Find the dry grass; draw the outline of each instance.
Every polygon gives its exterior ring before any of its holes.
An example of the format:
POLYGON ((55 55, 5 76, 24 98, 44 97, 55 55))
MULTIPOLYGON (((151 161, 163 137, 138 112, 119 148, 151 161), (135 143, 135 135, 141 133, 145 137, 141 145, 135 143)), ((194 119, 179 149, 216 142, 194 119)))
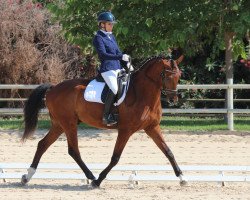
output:
MULTIPOLYGON (((88 77, 93 76, 94 68, 87 63, 88 67, 83 65, 84 56, 81 54, 81 50, 77 46, 68 44, 62 37, 60 34, 62 28, 56 23, 52 24, 50 14, 46 9, 41 7, 41 5, 32 3, 31 0, 22 1, 18 0, 0 0, 0 84, 38 84, 48 82, 55 84, 67 79, 83 76, 88 77), (85 73, 82 72, 81 68, 86 68, 85 73)), ((0 91, 1 97, 22 96, 22 93, 13 91, 0 91)))

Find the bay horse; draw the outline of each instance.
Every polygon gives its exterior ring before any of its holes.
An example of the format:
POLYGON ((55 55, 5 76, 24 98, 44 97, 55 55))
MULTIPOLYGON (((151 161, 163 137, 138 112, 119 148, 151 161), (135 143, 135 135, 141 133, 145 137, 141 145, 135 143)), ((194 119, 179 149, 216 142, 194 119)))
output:
POLYGON ((176 60, 168 59, 162 56, 155 56, 145 61, 143 65, 131 75, 130 83, 125 100, 117 108, 119 115, 118 124, 108 127, 102 123, 102 117, 104 105, 99 103, 87 102, 83 97, 83 93, 90 80, 82 79, 77 79, 67 80, 54 86, 50 84, 43 84, 34 89, 27 101, 24 108, 24 119, 25 127, 22 139, 24 141, 28 138, 33 135, 37 124, 39 111, 44 107, 43 102, 45 96, 45 102, 48 109, 51 121, 51 128, 45 137, 39 141, 33 161, 28 170, 28 174, 23 174, 21 181, 23 185, 29 182, 36 170, 42 156, 52 143, 54 143, 63 132, 66 134, 68 146, 68 153, 76 162, 83 171, 88 179, 92 180, 91 185, 94 187, 99 187, 101 183, 110 171, 118 162, 125 146, 131 135, 137 131, 144 130, 148 136, 150 136, 159 148, 165 154, 172 166, 176 176, 180 178, 180 185, 186 185, 187 181, 177 163, 172 152, 164 140, 160 127, 160 123, 162 114, 161 97, 162 92, 170 98, 177 99, 177 86, 181 73, 178 67, 184 56, 182 56, 176 60), (118 135, 111 160, 107 167, 102 171, 97 179, 82 160, 79 152, 77 133, 77 126, 80 121, 94 127, 101 128, 118 129, 118 135))

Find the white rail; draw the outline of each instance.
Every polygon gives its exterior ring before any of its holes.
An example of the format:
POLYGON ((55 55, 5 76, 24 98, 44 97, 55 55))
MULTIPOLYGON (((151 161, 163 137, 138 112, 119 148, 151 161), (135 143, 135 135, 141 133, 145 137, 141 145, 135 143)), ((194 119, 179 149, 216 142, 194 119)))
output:
MULTIPOLYGON (((202 182, 220 182, 223 186, 225 182, 250 182, 250 177, 248 173, 250 172, 250 166, 196 166, 189 165, 185 166, 180 166, 180 167, 189 181, 202 182)), ((180 179, 176 177, 175 178, 173 170, 171 166, 151 165, 129 165, 121 166, 117 165, 111 170, 120 174, 118 175, 111 175, 107 176, 106 180, 119 181, 129 181, 135 183, 139 181, 177 181, 180 179)), ((38 167, 37 172, 33 178, 36 179, 70 179, 87 180, 87 179, 80 169, 78 165, 74 164, 46 163, 40 163, 38 167), (42 172, 44 169, 46 173, 42 172)), ((25 172, 27 171, 22 171, 25 170, 29 168, 29 165, 25 163, 0 163, 0 179, 6 180, 7 179, 20 179, 25 172)), ((106 166, 106 164, 87 164, 90 170, 95 172, 97 176, 106 166)))
MULTIPOLYGON (((226 89, 227 91, 227 99, 224 100, 227 101, 227 108, 207 109, 163 109, 163 113, 202 113, 227 114, 228 118, 228 127, 229 131, 234 129, 233 123, 233 114, 236 113, 250 113, 250 109, 232 109, 234 108, 233 103, 233 89, 250 89, 250 84, 233 84, 229 80, 229 84, 224 84, 196 85, 178 85, 178 89, 181 90, 187 90, 194 89, 192 90, 203 89, 226 89)), ((22 85, 18 84, 8 85, 0 84, 0 89, 34 89, 39 85, 22 85)), ((0 108, 0 115, 14 115, 12 114, 18 115, 22 115, 23 111, 22 109, 21 109, 0 108)), ((1 101, 7 101, 20 100, 22 99, 6 98, 0 98, 1 101)), ((41 113, 43 114, 47 114, 47 109, 43 109, 41 113)))
POLYGON ((250 89, 250 84, 231 84, 233 85, 229 84, 202 84, 200 85, 179 85, 178 84, 177 89, 195 89, 193 90, 198 89, 226 89, 230 88, 237 89, 250 89))
MULTIPOLYGON (((250 89, 250 84, 231 84, 233 85, 227 84, 198 84, 196 85, 179 85, 178 84, 177 89, 182 89, 186 90, 191 89, 226 89, 230 88, 237 89, 250 89)), ((19 84, 0 84, 0 89, 34 89, 40 85, 35 84, 31 85, 19 84)))

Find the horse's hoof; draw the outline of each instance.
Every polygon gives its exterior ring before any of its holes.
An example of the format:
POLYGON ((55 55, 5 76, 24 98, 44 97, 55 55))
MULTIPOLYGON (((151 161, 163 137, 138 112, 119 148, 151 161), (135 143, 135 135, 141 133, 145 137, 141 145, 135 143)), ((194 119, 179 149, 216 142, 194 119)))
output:
POLYGON ((180 182, 180 186, 187 186, 188 185, 188 181, 187 180, 183 180, 181 181, 180 182))
POLYGON ((21 183, 22 185, 26 185, 28 182, 27 176, 28 175, 24 174, 21 179, 21 183))
POLYGON ((96 180, 93 180, 91 183, 92 188, 99 188, 100 187, 100 183, 99 185, 96 180))
POLYGON ((181 174, 179 175, 180 181, 180 186, 187 186, 188 184, 188 179, 184 176, 181 174))

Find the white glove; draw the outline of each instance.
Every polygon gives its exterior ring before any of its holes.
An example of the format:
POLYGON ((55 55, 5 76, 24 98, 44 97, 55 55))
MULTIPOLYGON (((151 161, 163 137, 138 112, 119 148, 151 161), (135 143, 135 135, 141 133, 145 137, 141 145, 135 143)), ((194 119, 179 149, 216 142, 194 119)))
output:
POLYGON ((134 71, 134 67, 132 66, 130 62, 127 63, 127 69, 128 67, 129 71, 134 71))
POLYGON ((130 56, 126 54, 123 54, 122 56, 122 60, 128 62, 130 58, 130 56))

